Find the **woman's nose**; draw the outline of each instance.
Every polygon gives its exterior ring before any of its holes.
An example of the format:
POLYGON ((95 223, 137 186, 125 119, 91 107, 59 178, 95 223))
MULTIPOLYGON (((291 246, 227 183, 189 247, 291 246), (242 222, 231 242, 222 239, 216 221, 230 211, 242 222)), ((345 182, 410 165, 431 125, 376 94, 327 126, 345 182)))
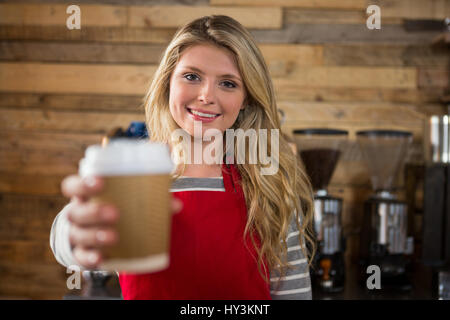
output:
POLYGON ((199 94, 199 101, 200 101, 205 104, 214 104, 216 101, 214 84, 206 81, 202 84, 199 94))

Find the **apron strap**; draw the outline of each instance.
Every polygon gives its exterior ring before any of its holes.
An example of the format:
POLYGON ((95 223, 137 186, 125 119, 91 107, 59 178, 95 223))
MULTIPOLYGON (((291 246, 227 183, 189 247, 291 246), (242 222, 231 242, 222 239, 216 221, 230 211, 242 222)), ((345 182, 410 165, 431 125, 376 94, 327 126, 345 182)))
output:
POLYGON ((224 185, 226 192, 230 192, 237 193, 239 196, 244 197, 244 196, 241 185, 241 178, 240 174, 238 170, 234 164, 227 164, 223 163, 222 166, 222 172, 224 185))

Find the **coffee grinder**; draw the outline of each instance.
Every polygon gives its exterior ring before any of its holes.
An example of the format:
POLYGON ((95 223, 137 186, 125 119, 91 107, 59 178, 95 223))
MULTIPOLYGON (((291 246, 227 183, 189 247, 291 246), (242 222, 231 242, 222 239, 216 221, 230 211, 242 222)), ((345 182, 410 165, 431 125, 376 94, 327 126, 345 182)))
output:
POLYGON ((412 287, 407 275, 410 255, 412 251, 412 238, 407 239, 407 202, 400 201, 394 193, 396 189, 396 178, 404 162, 408 147, 412 141, 412 136, 411 132, 388 130, 368 130, 356 132, 356 137, 370 174, 373 193, 364 205, 364 212, 362 224, 360 248, 361 282, 365 284, 368 276, 367 267, 373 265, 378 266, 381 274, 381 289, 393 289, 408 290, 412 287))
POLYGON ((444 115, 432 115, 428 120, 425 127, 424 142, 425 156, 424 179, 424 198, 423 205, 424 211, 422 253, 422 262, 427 266, 432 267, 434 293, 438 293, 438 298, 444 300, 450 300, 450 164, 450 114, 444 115))
POLYGON ((313 285, 319 288, 324 292, 337 292, 343 290, 345 279, 345 265, 344 260, 345 242, 342 235, 341 226, 342 199, 333 196, 328 193, 327 188, 347 140, 348 132, 343 130, 310 128, 310 129, 293 130, 293 136, 295 140, 300 157, 310 178, 314 192, 314 203, 315 207, 314 218, 314 231, 318 245, 318 249, 315 255, 311 272, 313 285))

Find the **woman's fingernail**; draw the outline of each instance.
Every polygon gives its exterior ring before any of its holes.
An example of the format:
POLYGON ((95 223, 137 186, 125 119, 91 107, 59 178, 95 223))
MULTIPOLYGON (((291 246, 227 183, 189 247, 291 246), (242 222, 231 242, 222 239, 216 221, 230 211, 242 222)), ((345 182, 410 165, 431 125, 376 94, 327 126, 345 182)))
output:
POLYGON ((181 200, 177 199, 176 200, 176 212, 182 211, 181 210, 183 207, 183 202, 181 200))
POLYGON ((97 240, 101 242, 105 242, 107 239, 107 235, 105 231, 98 231, 96 234, 96 236, 97 240))
POLYGON ((97 262, 98 258, 97 254, 93 253, 89 253, 91 254, 88 254, 88 259, 89 263, 94 264, 97 262))
POLYGON ((183 209, 183 201, 179 200, 178 201, 178 209, 177 207, 178 211, 182 211, 180 210, 183 209))
POLYGON ((90 176, 90 177, 83 178, 85 179, 83 180, 85 185, 91 188, 95 186, 96 182, 96 179, 94 177, 90 176))
POLYGON ((110 221, 116 218, 116 214, 115 209, 114 209, 110 207, 104 207, 101 212, 102 218, 107 221, 110 221))

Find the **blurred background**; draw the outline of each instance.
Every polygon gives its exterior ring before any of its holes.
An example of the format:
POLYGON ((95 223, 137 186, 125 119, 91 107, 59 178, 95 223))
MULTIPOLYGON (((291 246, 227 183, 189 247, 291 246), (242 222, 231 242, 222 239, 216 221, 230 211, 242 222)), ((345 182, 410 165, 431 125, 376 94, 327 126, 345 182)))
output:
MULTIPOLYGON (((415 238, 416 250, 420 249, 423 218, 423 147, 424 125, 430 115, 443 115, 448 113, 450 56, 449 37, 444 21, 450 14, 450 0, 314 0, 196 0, 21 1, 0 1, 0 299, 61 299, 67 292, 66 281, 69 274, 55 260, 49 246, 49 233, 54 217, 68 201, 60 193, 60 183, 64 176, 77 172, 79 162, 87 145, 100 143, 106 133, 118 127, 127 128, 132 121, 144 121, 143 97, 164 50, 178 27, 195 18, 212 14, 224 14, 235 18, 248 28, 257 40, 270 69, 275 86, 279 107, 287 116, 282 129, 289 136, 294 129, 314 127, 343 129, 349 131, 349 144, 331 179, 329 191, 343 199, 342 224, 346 239, 345 261, 350 265, 358 262, 363 203, 372 191, 369 174, 356 144, 355 134, 358 130, 371 129, 404 130, 413 133, 413 142, 406 155, 406 167, 399 172, 400 197, 408 202, 408 233, 415 238), (74 4, 81 8, 81 30, 70 30, 66 27, 67 7, 74 4), (366 8, 373 3, 381 8, 381 30, 368 30, 366 8)), ((421 252, 417 251, 413 253, 419 260, 421 252)))

